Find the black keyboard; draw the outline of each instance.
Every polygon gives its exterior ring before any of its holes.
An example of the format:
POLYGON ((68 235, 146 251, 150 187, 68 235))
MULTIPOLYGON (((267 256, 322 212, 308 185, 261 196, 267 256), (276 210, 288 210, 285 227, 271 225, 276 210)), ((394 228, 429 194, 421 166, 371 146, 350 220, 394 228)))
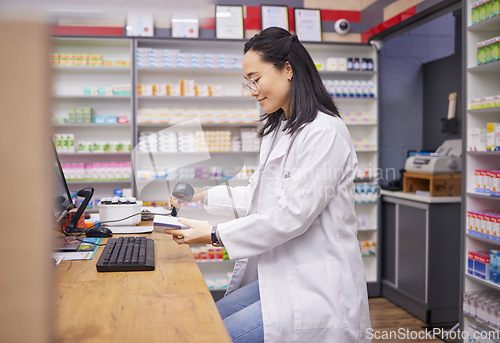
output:
POLYGON ((134 271, 146 271, 155 270, 154 240, 144 237, 121 237, 119 238, 109 238, 103 251, 101 254, 96 266, 98 272, 111 272, 134 271))

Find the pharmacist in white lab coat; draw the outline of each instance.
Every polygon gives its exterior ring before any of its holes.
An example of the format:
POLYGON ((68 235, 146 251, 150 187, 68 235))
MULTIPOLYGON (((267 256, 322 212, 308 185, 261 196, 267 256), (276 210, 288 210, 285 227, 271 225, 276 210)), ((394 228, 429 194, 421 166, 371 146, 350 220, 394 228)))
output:
MULTIPOLYGON (((205 200, 208 211, 232 214, 234 206, 244 216, 214 227, 206 222, 180 218, 181 222, 191 227, 187 230, 166 230, 178 244, 210 243, 224 246, 232 260, 237 260, 226 295, 217 305, 229 333, 234 342, 367 342, 366 332, 370 325, 365 273, 357 237, 357 222, 354 206, 353 182, 357 171, 357 160, 351 138, 308 53, 296 36, 280 28, 268 28, 246 43, 243 70, 246 81, 243 85, 259 103, 264 111, 260 165, 251 178, 248 186, 228 188, 222 185, 208 190, 198 189, 193 201, 205 200)), ((177 204, 176 199, 171 196, 171 203, 177 204)))

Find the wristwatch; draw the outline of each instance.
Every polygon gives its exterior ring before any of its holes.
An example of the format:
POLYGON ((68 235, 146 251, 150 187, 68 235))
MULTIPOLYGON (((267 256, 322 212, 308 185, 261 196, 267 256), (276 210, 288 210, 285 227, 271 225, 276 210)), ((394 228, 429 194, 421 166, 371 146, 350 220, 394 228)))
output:
POLYGON ((211 236, 211 242, 212 246, 217 247, 221 247, 221 244, 218 238, 217 231, 217 225, 216 225, 212 227, 211 236))

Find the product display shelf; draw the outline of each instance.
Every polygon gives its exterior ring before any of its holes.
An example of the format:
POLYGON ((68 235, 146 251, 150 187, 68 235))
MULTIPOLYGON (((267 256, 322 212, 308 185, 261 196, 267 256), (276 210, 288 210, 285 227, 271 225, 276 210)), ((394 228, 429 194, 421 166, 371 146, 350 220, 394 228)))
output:
MULTIPOLYGON (((231 142, 236 136, 242 142, 241 129, 258 129, 260 108, 253 97, 242 95, 241 84, 244 80, 241 62, 230 68, 205 67, 193 68, 188 65, 183 68, 177 67, 161 67, 166 63, 185 63, 184 57, 190 59, 189 63, 199 58, 205 63, 211 59, 229 58, 226 65, 231 65, 236 59, 230 56, 242 58, 243 41, 163 39, 134 39, 134 72, 135 86, 133 90, 136 99, 135 106, 135 130, 138 143, 144 133, 156 133, 159 141, 162 134, 169 135, 176 134, 180 145, 183 133, 202 130, 206 132, 229 131, 231 135, 231 142), (233 122, 226 120, 204 123, 202 119, 196 122, 197 118, 187 114, 188 110, 200 114, 210 108, 217 115, 216 110, 222 109, 225 114, 231 115, 236 111, 253 111, 255 115, 254 122, 233 122), (169 123, 142 123, 139 114, 143 114, 149 108, 165 109, 165 115, 170 115, 170 109, 177 109, 177 115, 186 115, 185 121, 195 120, 193 125, 183 123, 181 118, 169 123), (166 85, 174 91, 172 95, 144 95, 142 86, 146 89, 151 85, 158 86, 166 85), (161 64, 156 67, 141 65, 142 61, 141 57, 144 52, 152 54, 153 60, 161 64), (175 88, 182 83, 182 89, 182 94, 175 94, 175 88), (193 83, 198 88, 195 93, 189 93, 193 83), (208 87, 212 95, 204 94, 208 87), (171 50, 178 50, 179 55, 171 50)), ((144 152, 137 150, 133 157, 137 170, 157 169, 209 167, 222 168, 252 168, 258 165, 258 151, 194 152, 144 152)), ((164 193, 180 182, 187 182, 196 187, 208 187, 227 183, 240 186, 248 184, 248 178, 236 179, 214 178, 205 179, 184 179, 136 180, 137 191, 142 200, 155 200, 166 199, 164 193)), ((221 283, 227 283, 227 274, 232 271, 234 262, 217 261, 208 263, 198 263, 211 291, 224 290, 226 286, 220 287, 221 283)), ((189 218, 206 220, 213 224, 233 219, 207 214, 203 207, 190 207, 180 210, 189 218)))
POLYGON ((472 192, 468 192, 467 195, 469 197, 482 199, 486 199, 492 201, 492 203, 493 206, 498 206, 498 202, 497 204, 493 203, 493 202, 498 201, 500 201, 500 196, 493 196, 485 194, 478 193, 472 192))
MULTIPOLYGON (((369 44, 312 43, 305 44, 315 63, 323 65, 323 70, 318 71, 324 82, 342 80, 353 82, 373 82, 374 88, 374 97, 344 97, 334 96, 332 98, 338 107, 349 131, 354 141, 364 140, 372 146, 357 147, 356 151, 359 163, 360 176, 356 179, 356 183, 362 183, 377 184, 376 173, 378 165, 378 98, 377 53, 369 44), (347 71, 333 71, 327 70, 327 62, 330 57, 337 58, 369 58, 373 60, 374 70, 366 71, 351 70, 347 71), (352 113, 361 113, 369 117, 369 122, 349 122, 348 116, 352 113)), ((364 218, 367 222, 366 226, 358 225, 358 240, 363 241, 370 241, 379 242, 379 211, 379 201, 356 201, 355 208, 359 219, 364 218)), ((363 256, 369 295, 380 295, 380 264, 379 257, 377 253, 373 255, 363 256)), ((328 91, 334 95, 334 89, 329 89, 327 84, 328 91)))
MULTIPOLYGON (((92 145, 96 142, 108 142, 132 144, 133 138, 133 127, 132 123, 133 107, 133 101, 132 92, 128 95, 84 95, 92 89, 102 91, 111 89, 119 94, 123 92, 127 93, 133 82, 132 51, 132 40, 128 38, 109 38, 89 36, 78 37, 54 36, 51 40, 52 44, 50 50, 51 55, 52 95, 52 115, 58 119, 54 120, 53 131, 55 135, 73 135, 74 152, 60 152, 59 156, 62 164, 85 163, 131 163, 131 152, 85 153, 77 153, 79 142, 85 142, 92 145), (70 123, 71 108, 91 108, 91 115, 87 119, 92 123, 70 123), (94 123, 95 117, 110 119, 117 121, 117 117, 126 117, 130 123, 126 124, 94 123), (112 63, 129 64, 118 66, 102 64, 112 63)), ((132 180, 88 180, 83 181, 68 181, 69 186, 72 191, 77 191, 87 185, 93 185, 95 190, 92 202, 104 197, 112 196, 115 189, 132 189, 132 180)))
POLYGON ((71 185, 76 185, 93 184, 97 183, 98 184, 104 183, 106 184, 110 183, 117 184, 125 184, 129 185, 131 181, 130 179, 124 180, 111 180, 108 179, 104 180, 67 180, 67 183, 71 185))
POLYGON ((466 274, 466 279, 481 285, 486 286, 497 291, 500 291, 500 285, 478 277, 472 275, 466 274))
POLYGON ((332 76, 337 77, 342 77, 347 76, 345 77, 356 76, 374 76, 376 73, 376 71, 363 71, 359 70, 343 71, 320 70, 319 70, 319 72, 320 76, 324 77, 328 77, 332 76))
POLYGON ((493 31, 497 30, 500 25, 500 16, 498 15, 496 16, 472 25, 468 24, 467 28, 469 32, 488 31, 493 31))
MULTIPOLYGON (((243 127, 255 127, 259 126, 259 123, 199 123, 201 124, 196 123, 192 125, 195 126, 200 125, 203 127, 238 127, 236 128, 243 127)), ((165 128, 170 127, 177 124, 178 123, 140 123, 136 125, 139 127, 137 128, 165 128)), ((183 125, 188 125, 185 123, 183 123, 183 125)))
POLYGON ((178 68, 156 67, 139 67, 136 69, 142 73, 169 73, 167 74, 176 73, 182 75, 186 75, 187 73, 194 74, 201 74, 205 73, 208 75, 213 75, 214 73, 218 73, 224 75, 228 75, 231 77, 236 74, 238 77, 242 77, 243 72, 241 68, 234 68, 230 69, 226 68, 178 68))
POLYGON ((137 98, 141 100, 157 100, 166 101, 170 100, 185 101, 190 101, 188 102, 195 101, 210 101, 214 102, 225 101, 238 101, 255 102, 255 99, 252 97, 236 95, 228 96, 185 96, 163 95, 150 95, 152 96, 144 95, 138 95, 137 98))
POLYGON ((470 72, 474 72, 478 73, 485 72, 496 71, 496 72, 500 71, 500 61, 495 61, 497 62, 491 62, 486 64, 475 66, 469 67, 468 70, 470 72))
POLYGON ((469 320, 477 323, 478 325, 483 326, 486 331, 498 331, 499 329, 500 328, 490 323, 488 323, 476 317, 464 312, 463 315, 465 317, 469 320))
POLYGON ((476 156, 496 156, 500 155, 500 151, 469 151, 468 150, 467 155, 476 156))
POLYGON ((73 99, 77 100, 79 99, 104 100, 130 100, 132 96, 126 95, 112 95, 108 96, 104 95, 99 95, 67 94, 54 94, 52 97, 55 99, 73 99))
POLYGON ((500 115, 500 107, 492 107, 488 108, 474 109, 469 109, 467 112, 470 114, 480 114, 495 113, 499 113, 500 115))
POLYGON ((57 123, 52 125, 53 128, 82 128, 89 129, 87 128, 97 129, 104 128, 102 129, 123 128, 130 128, 132 124, 99 124, 87 123, 89 124, 77 123, 71 124, 67 123, 59 124, 57 123))
MULTIPOLYGON (((496 197, 475 192, 475 170, 495 170, 500 169, 500 156, 499 152, 473 151, 468 150, 469 129, 486 129, 486 124, 492 122, 500 123, 500 109, 494 108, 470 109, 471 101, 476 99, 495 96, 500 94, 500 61, 477 65, 477 44, 496 37, 500 36, 500 18, 498 17, 471 25, 472 12, 471 7, 475 0, 464 0, 462 6, 464 13, 463 31, 465 59, 463 108, 465 114, 463 129, 463 151, 468 151, 464 155, 463 187, 462 204, 462 230, 461 279, 461 291, 462 295, 474 292, 490 292, 493 297, 500 298, 500 285, 473 275, 468 274, 468 252, 482 252, 489 253, 490 250, 500 250, 499 242, 480 237, 467 233, 468 211, 489 211, 498 210, 500 197, 496 197)), ((481 321, 462 312, 464 304, 461 302, 460 331, 477 331, 485 333, 499 330, 481 321)))
POLYGON ((106 72, 116 72, 131 73, 131 66, 74 66, 51 66, 52 70, 55 72, 79 72, 90 73, 95 72, 99 73, 106 72))
POLYGON ((471 234, 466 234, 467 237, 471 239, 480 241, 495 245, 500 246, 500 241, 492 240, 488 238, 483 237, 471 234))

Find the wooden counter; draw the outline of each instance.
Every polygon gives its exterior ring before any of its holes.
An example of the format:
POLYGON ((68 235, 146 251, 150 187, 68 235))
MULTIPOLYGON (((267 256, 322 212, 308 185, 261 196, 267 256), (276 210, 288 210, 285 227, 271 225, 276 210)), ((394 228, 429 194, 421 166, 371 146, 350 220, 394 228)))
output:
POLYGON ((144 236, 155 240, 155 248, 156 270, 148 272, 127 272, 97 273, 96 263, 104 247, 100 247, 92 260, 78 261, 63 261, 58 265, 55 277, 55 328, 57 342, 183 342, 231 342, 209 291, 188 246, 178 246, 169 235, 153 233, 144 236))

